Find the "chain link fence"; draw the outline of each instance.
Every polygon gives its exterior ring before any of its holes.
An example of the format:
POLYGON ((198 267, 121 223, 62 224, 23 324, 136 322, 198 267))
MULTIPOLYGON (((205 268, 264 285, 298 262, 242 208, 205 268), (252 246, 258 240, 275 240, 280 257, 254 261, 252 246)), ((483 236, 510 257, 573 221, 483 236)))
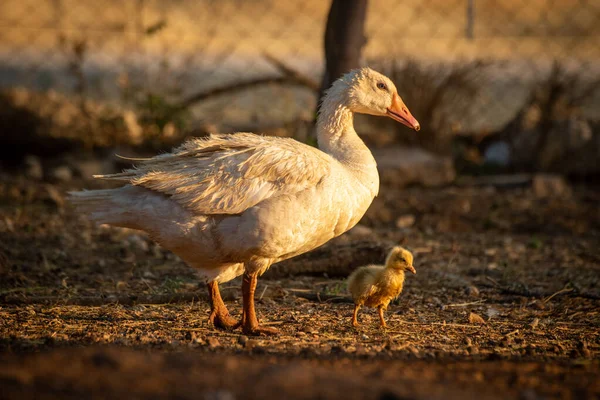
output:
MULTIPOLYGON (((268 0, 3 0, 0 4, 0 87, 23 87, 39 90, 55 90, 110 101, 123 101, 125 87, 149 90, 169 96, 183 98, 224 85, 281 73, 269 57, 318 82, 322 71, 322 38, 330 2, 319 0, 286 1, 268 0)), ((548 74, 554 62, 578 77, 584 86, 600 80, 600 0, 370 0, 367 16, 364 62, 385 70, 409 61, 421 66, 435 65, 447 68, 474 60, 485 60, 488 64, 481 85, 481 95, 470 111, 470 130, 495 129, 508 121, 521 107, 534 83, 548 74)), ((282 121, 313 118, 315 93, 305 88, 264 85, 237 95, 205 100, 194 107, 194 114, 202 120, 239 126, 249 122, 282 121)), ((597 93, 587 98, 583 107, 588 116, 599 118, 600 102, 597 93)))

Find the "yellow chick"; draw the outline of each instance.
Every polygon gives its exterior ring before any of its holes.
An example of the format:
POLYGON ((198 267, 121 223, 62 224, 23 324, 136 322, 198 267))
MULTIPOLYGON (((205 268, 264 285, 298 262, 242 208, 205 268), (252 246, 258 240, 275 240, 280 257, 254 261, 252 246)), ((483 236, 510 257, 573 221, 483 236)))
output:
POLYGON ((360 267, 351 274, 348 279, 348 288, 355 303, 354 313, 352 319, 352 325, 356 327, 358 324, 357 317, 359 309, 362 305, 370 307, 378 307, 381 327, 386 327, 386 323, 383 315, 388 306, 390 301, 398 297, 402 290, 405 277, 404 271, 409 271, 416 275, 416 271, 413 265, 413 255, 407 250, 396 245, 389 253, 387 257, 385 266, 377 265, 371 265, 360 267))

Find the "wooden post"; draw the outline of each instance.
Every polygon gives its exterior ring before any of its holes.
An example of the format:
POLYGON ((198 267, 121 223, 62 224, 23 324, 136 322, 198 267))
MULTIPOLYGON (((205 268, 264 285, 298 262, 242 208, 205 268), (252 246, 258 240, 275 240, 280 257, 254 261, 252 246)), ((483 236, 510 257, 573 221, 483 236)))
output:
POLYGON ((324 42, 325 56, 325 68, 319 99, 321 99, 324 91, 331 86, 333 82, 345 73, 360 66, 360 60, 363 46, 366 44, 366 38, 364 33, 364 29, 368 0, 332 0, 331 7, 328 16, 325 32, 324 42))
POLYGON ((467 0, 466 26, 466 38, 472 40, 474 39, 475 7, 474 0, 467 0))

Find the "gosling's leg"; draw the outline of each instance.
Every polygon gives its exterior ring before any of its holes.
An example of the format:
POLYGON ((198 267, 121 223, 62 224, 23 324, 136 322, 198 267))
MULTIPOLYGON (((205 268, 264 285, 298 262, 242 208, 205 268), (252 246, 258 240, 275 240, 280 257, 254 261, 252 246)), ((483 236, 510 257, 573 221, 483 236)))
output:
POLYGON ((240 322, 236 321, 233 317, 231 317, 221 297, 217 281, 207 283, 211 307, 211 312, 209 318, 209 320, 215 327, 223 329, 234 329, 240 326, 240 322))
POLYGON ((381 304, 378 308, 379 316, 380 320, 380 324, 382 328, 386 328, 387 326, 386 321, 385 323, 384 315, 385 307, 382 305, 381 304))
POLYGON ((257 272, 244 272, 242 287, 243 298, 242 331, 248 335, 257 335, 261 334, 274 335, 279 333, 278 329, 262 326, 260 326, 257 319, 255 311, 254 296, 257 283, 257 272))
POLYGON ((354 327, 358 327, 359 325, 357 319, 358 312, 360 308, 360 306, 359 304, 355 304, 355 305, 352 318, 352 324, 354 327))

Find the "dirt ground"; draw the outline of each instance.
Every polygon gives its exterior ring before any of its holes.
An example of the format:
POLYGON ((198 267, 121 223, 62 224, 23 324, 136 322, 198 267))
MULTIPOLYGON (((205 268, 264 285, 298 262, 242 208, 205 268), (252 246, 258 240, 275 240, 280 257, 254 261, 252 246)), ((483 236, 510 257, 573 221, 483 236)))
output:
MULTIPOLYGON (((385 187, 359 226, 327 247, 318 255, 335 260, 335 251, 369 243, 383 255, 388 245, 399 242, 414 252, 417 275, 408 277, 403 294, 387 311, 388 329, 379 329, 375 310, 361 311, 359 329, 350 325, 352 304, 345 290, 344 278, 354 265, 331 265, 308 276, 276 265, 259 280, 257 308, 262 321, 281 330, 279 337, 246 337, 237 332, 217 331, 207 324, 209 308, 204 288, 191 269, 135 231, 94 226, 64 203, 65 191, 99 185, 76 178, 60 184, 41 183, 16 173, 0 175, 0 398, 130 398, 275 399, 284 398, 355 399, 554 398, 575 399, 600 397, 600 188, 575 185, 559 196, 540 197, 529 187, 505 188, 469 185, 426 189, 385 187)), ((240 282, 236 280, 223 285, 223 295, 233 315, 241 315, 240 282)))

